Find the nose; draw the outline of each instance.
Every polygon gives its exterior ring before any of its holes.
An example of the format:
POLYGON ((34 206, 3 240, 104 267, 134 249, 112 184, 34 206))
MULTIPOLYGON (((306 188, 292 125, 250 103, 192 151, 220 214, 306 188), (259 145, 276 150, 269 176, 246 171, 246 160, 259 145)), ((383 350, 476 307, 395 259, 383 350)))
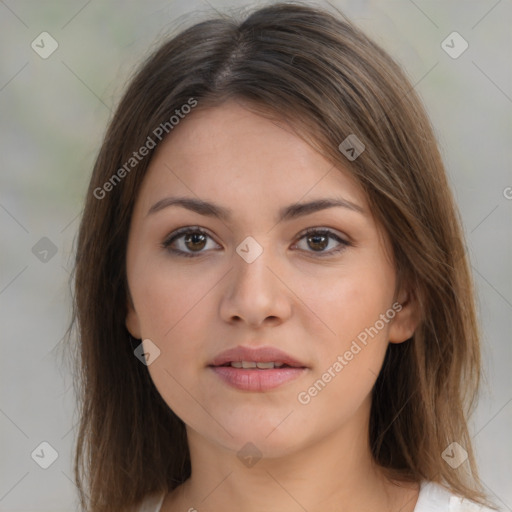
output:
POLYGON ((249 263, 235 253, 234 258, 234 266, 226 277, 226 285, 220 307, 220 313, 222 320, 232 324, 240 323, 255 328, 265 325, 279 325, 290 317, 292 310, 292 300, 293 294, 287 285, 286 281, 275 260, 271 261, 268 251, 264 250, 253 262, 249 263))

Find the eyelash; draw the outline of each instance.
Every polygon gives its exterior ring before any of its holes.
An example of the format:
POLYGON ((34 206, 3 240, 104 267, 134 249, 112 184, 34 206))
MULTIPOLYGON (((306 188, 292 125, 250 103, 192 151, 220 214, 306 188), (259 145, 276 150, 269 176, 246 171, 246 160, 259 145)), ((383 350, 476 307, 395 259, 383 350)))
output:
MULTIPOLYGON (((189 226, 180 229, 170 234, 162 243, 162 248, 166 249, 170 252, 178 256, 187 257, 198 257, 204 254, 204 252, 200 251, 193 253, 183 251, 171 248, 170 245, 176 240, 187 234, 192 234, 192 233, 204 235, 211 239, 213 238, 205 231, 199 227, 189 226)), ((339 247, 326 252, 320 251, 308 251, 320 257, 325 257, 340 253, 353 244, 341 238, 331 230, 324 228, 308 228, 308 229, 299 234, 299 241, 311 235, 322 236, 326 236, 340 243, 339 247)))

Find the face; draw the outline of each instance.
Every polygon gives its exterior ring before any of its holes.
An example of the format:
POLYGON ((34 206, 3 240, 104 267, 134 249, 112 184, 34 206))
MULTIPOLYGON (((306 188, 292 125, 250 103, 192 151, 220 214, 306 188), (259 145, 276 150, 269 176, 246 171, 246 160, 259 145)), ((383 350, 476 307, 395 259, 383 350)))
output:
MULTIPOLYGON (((401 343, 413 334, 412 310, 405 291, 394 295, 396 278, 389 240, 373 219, 364 192, 343 168, 334 167, 289 127, 253 113, 240 102, 231 101, 219 107, 196 111, 182 121, 159 147, 144 179, 134 209, 127 250, 127 277, 132 300, 125 323, 133 336, 144 340, 145 352, 161 351, 147 369, 163 399, 193 433, 234 452, 250 441, 266 456, 275 457, 312 444, 330 434, 350 428, 360 432, 368 418, 371 390, 378 374, 389 342, 401 343), (211 366, 223 351, 239 347, 278 349, 291 357, 300 368, 241 369, 211 366), (176 198, 207 202, 210 206, 188 203, 170 204, 176 198), (339 202, 328 208, 317 200, 339 202), (296 208, 311 202, 310 207, 296 208)), ((262 360, 279 362, 281 356, 263 353, 262 360)), ((232 356, 237 362, 252 356, 232 356)))

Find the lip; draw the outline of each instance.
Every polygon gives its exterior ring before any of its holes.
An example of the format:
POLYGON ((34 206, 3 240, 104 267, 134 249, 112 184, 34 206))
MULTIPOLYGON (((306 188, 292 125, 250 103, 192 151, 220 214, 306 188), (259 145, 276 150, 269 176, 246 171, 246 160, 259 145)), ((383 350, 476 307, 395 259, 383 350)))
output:
POLYGON ((213 359, 209 365, 217 367, 232 362, 250 361, 259 362, 267 362, 272 361, 277 362, 281 362, 289 366, 299 368, 306 368, 306 365, 280 350, 273 347, 263 347, 255 348, 239 346, 222 352, 213 359))
POLYGON ((278 349, 271 347, 252 348, 240 346, 235 348, 226 350, 213 359, 209 366, 213 372, 227 384, 239 390, 257 392, 263 392, 276 388, 301 376, 307 369, 306 365, 278 349), (289 367, 284 367, 269 369, 250 369, 236 368, 229 366, 221 366, 233 362, 240 362, 242 361, 265 362, 273 361, 285 363, 289 367))

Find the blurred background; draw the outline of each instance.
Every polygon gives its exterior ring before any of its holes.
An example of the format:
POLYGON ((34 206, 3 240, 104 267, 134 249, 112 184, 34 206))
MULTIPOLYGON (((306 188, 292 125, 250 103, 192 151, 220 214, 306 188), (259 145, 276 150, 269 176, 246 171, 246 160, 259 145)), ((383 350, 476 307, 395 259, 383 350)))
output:
MULTIPOLYGON (((0 511, 71 511, 76 509, 72 462, 77 420, 71 368, 61 356, 63 337, 70 321, 69 275, 72 264, 73 244, 91 170, 107 124, 129 78, 139 63, 166 37, 219 11, 228 14, 235 9, 239 12, 274 2, 229 2, 221 0, 74 1, 0 0, 0 337, 0 511)), ((311 3, 334 12, 340 9, 402 64, 426 106, 433 123, 462 216, 478 297, 479 314, 482 326, 485 376, 480 402, 470 425, 483 480, 492 499, 504 510, 512 510, 512 390, 510 369, 512 346, 512 55, 512 2, 508 0, 450 1, 428 0, 333 0, 311 3)))

